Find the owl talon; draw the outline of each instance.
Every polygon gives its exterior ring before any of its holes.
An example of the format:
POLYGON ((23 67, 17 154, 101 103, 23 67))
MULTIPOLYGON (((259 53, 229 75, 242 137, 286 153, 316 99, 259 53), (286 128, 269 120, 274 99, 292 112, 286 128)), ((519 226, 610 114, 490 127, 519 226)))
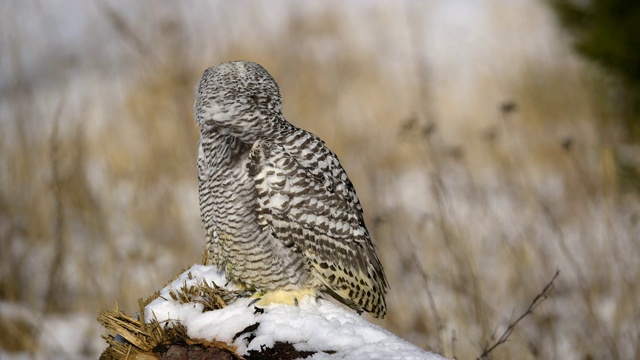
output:
MULTIPOLYGON (((262 307, 275 303, 279 304, 283 304, 299 306, 300 302, 299 298, 302 299, 306 296, 316 296, 316 290, 312 288, 304 288, 306 289, 294 290, 279 290, 269 291, 262 293, 256 298, 252 300, 249 304, 249 306, 256 304, 262 307)), ((254 296, 258 296, 255 293, 254 296)))
POLYGON ((247 307, 250 307, 261 300, 261 297, 257 297, 259 298, 256 298, 250 301, 250 302, 247 307))

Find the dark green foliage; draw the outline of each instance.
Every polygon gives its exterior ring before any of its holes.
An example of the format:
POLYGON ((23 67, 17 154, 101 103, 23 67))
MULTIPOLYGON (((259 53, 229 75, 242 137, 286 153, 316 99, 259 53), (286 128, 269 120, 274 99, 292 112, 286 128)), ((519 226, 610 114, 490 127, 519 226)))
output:
POLYGON ((602 65, 613 72, 619 74, 626 82, 635 87, 640 86, 640 2, 636 0, 595 0, 578 2, 570 0, 551 0, 563 24, 570 30, 576 38, 576 47, 579 52, 602 65))
POLYGON ((622 87, 621 98, 619 102, 623 104, 622 115, 627 139, 633 141, 640 141, 640 0, 589 0, 585 1, 567 0, 550 0, 562 24, 571 32, 575 39, 575 46, 578 52, 587 58, 597 63, 620 79, 622 87))

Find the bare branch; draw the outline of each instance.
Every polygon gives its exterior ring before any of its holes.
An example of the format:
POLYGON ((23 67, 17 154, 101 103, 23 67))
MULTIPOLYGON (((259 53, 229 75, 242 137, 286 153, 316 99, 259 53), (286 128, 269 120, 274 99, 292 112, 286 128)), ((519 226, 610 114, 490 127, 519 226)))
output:
MULTIPOLYGON (((413 254, 413 258, 414 264, 418 270, 425 284, 425 287, 427 294, 428 303, 436 324, 438 345, 438 348, 434 349, 437 353, 438 352, 444 351, 444 345, 441 336, 441 332, 444 327, 442 322, 429 286, 429 278, 420 261, 417 255, 417 249, 413 254)), ((414 248, 415 251, 415 245, 414 248)))
POLYGON ((556 270, 556 271, 552 279, 547 284, 540 293, 537 294, 530 304, 526 311, 519 316, 515 321, 511 322, 507 328, 500 337, 497 341, 490 346, 487 344, 484 349, 482 354, 477 358, 478 360, 482 359, 486 359, 491 352, 496 348, 507 341, 509 337, 515 329, 519 322, 523 320, 527 316, 533 313, 533 310, 539 306, 542 302, 548 298, 548 292, 553 288, 553 284, 556 279, 559 275, 560 270, 556 270))

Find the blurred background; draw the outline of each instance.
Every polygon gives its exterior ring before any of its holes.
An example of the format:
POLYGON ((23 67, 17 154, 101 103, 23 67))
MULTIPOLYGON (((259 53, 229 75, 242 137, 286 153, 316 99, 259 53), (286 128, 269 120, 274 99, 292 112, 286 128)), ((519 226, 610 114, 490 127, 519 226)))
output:
POLYGON ((200 222, 195 164, 198 136, 192 112, 194 86, 206 67, 241 58, 261 63, 281 85, 285 115, 293 124, 318 134, 338 155, 356 187, 391 285, 388 316, 378 324, 415 344, 448 357, 474 359, 521 315, 559 269, 561 273, 547 299, 517 326, 510 339, 490 354, 496 359, 631 359, 640 357, 640 138, 638 90, 640 81, 640 10, 634 1, 612 0, 561 1, 521 0, 339 1, 247 1, 3 0, 0 9, 0 358, 96 358, 105 346, 96 318, 99 311, 118 306, 130 315, 138 311, 138 299, 148 297, 183 270, 200 261, 204 237, 200 222))

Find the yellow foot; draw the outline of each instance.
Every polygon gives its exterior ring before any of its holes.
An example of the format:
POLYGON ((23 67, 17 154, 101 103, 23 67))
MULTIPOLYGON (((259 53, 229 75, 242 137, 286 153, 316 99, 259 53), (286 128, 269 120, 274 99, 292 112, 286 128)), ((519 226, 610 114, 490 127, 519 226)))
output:
POLYGON ((279 290, 271 291, 263 293, 257 293, 253 295, 256 299, 250 304, 262 307, 275 303, 280 304, 295 305, 297 306, 299 301, 306 296, 316 296, 316 290, 312 288, 304 288, 306 289, 294 290, 279 290))

